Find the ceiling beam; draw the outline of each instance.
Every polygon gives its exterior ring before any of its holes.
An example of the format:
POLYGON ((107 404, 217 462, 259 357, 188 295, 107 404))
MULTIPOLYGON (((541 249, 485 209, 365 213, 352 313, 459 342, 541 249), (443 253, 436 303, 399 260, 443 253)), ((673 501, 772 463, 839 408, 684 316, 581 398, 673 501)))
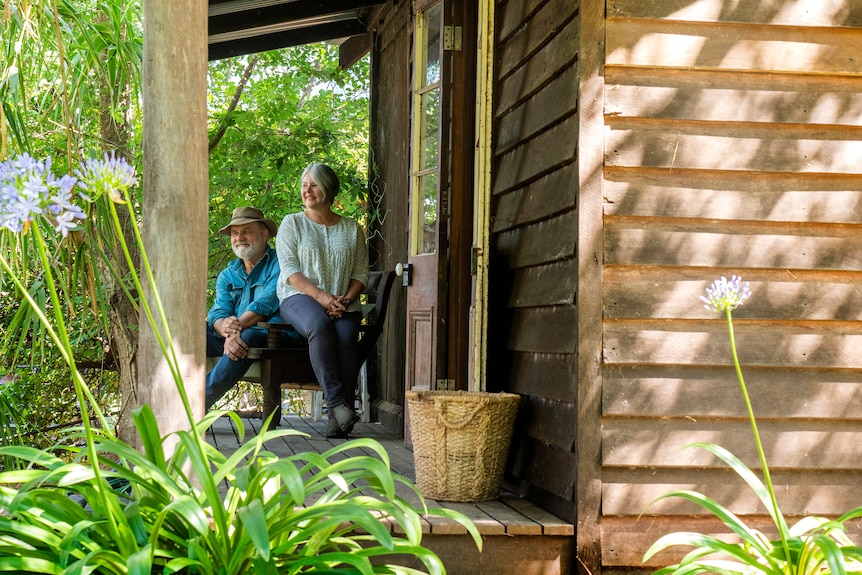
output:
POLYGON ((210 3, 208 23, 210 36, 251 29, 272 26, 277 26, 286 22, 293 22, 306 19, 313 19, 346 12, 356 13, 360 9, 380 4, 382 0, 298 0, 274 3, 235 0, 226 2, 210 3))
POLYGON ((319 42, 367 33, 366 23, 357 19, 351 19, 326 24, 246 37, 209 43, 208 56, 209 61, 287 47, 319 42))
POLYGON ((360 35, 352 36, 339 45, 339 67, 342 69, 348 69, 370 51, 372 42, 372 35, 369 31, 360 35))

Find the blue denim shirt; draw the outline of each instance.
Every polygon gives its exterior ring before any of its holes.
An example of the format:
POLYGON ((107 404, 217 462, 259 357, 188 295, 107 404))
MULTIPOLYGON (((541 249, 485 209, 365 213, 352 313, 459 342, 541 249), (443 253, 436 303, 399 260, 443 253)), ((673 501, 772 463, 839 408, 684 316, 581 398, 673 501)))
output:
POLYGON ((214 303, 207 316, 207 322, 211 328, 217 319, 233 316, 239 317, 246 311, 251 311, 265 317, 269 321, 280 322, 279 303, 276 293, 276 288, 280 270, 279 264, 275 249, 268 246, 265 254, 248 275, 245 271, 242 260, 238 258, 230 263, 218 276, 214 303))

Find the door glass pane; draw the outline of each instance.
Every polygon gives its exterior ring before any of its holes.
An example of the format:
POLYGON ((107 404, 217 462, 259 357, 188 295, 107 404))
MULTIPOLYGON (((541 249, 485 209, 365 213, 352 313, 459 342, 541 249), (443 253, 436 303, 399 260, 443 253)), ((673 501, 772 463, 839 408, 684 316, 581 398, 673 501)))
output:
POLYGON ((423 214, 424 215, 423 228, 422 253, 436 253, 436 234, 437 212, 437 193, 438 185, 436 171, 425 175, 420 176, 421 187, 424 191, 423 214))
POLYGON ((442 10, 441 3, 437 3, 426 10, 416 14, 416 29, 414 51, 414 75, 411 178, 411 255, 436 253, 438 212, 441 103, 442 10))
POLYGON ((435 168, 438 164, 439 148, 439 119, 440 115, 439 102, 440 89, 438 87, 427 93, 421 95, 422 120, 424 125, 422 137, 424 141, 420 150, 421 155, 419 166, 420 170, 435 168))
POLYGON ((425 78, 424 83, 426 86, 440 82, 441 26, 441 20, 440 16, 441 4, 437 3, 424 13, 427 24, 426 51, 425 78))

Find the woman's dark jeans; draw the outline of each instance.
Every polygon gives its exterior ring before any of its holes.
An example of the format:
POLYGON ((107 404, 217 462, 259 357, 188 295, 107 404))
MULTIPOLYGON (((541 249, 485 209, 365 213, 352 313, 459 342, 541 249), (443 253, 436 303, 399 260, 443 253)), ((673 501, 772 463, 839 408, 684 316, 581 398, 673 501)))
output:
POLYGON ((314 299, 304 294, 298 294, 286 298, 281 302, 280 313, 283 321, 292 324, 299 334, 308 340, 311 364, 318 382, 321 386, 329 409, 344 403, 353 409, 355 398, 355 387, 359 370, 358 359, 358 337, 361 312, 345 312, 340 319, 332 319, 314 299))

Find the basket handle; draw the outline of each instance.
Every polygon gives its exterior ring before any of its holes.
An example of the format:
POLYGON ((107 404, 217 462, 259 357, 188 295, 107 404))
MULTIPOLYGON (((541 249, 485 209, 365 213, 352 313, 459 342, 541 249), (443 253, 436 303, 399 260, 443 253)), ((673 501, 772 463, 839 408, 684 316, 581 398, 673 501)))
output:
POLYGON ((439 419, 447 428, 454 429, 461 429, 470 423, 479 411, 488 405, 489 399, 486 397, 479 398, 469 413, 459 421, 453 420, 450 421, 446 419, 446 406, 449 402, 443 397, 434 397, 435 410, 439 419))

